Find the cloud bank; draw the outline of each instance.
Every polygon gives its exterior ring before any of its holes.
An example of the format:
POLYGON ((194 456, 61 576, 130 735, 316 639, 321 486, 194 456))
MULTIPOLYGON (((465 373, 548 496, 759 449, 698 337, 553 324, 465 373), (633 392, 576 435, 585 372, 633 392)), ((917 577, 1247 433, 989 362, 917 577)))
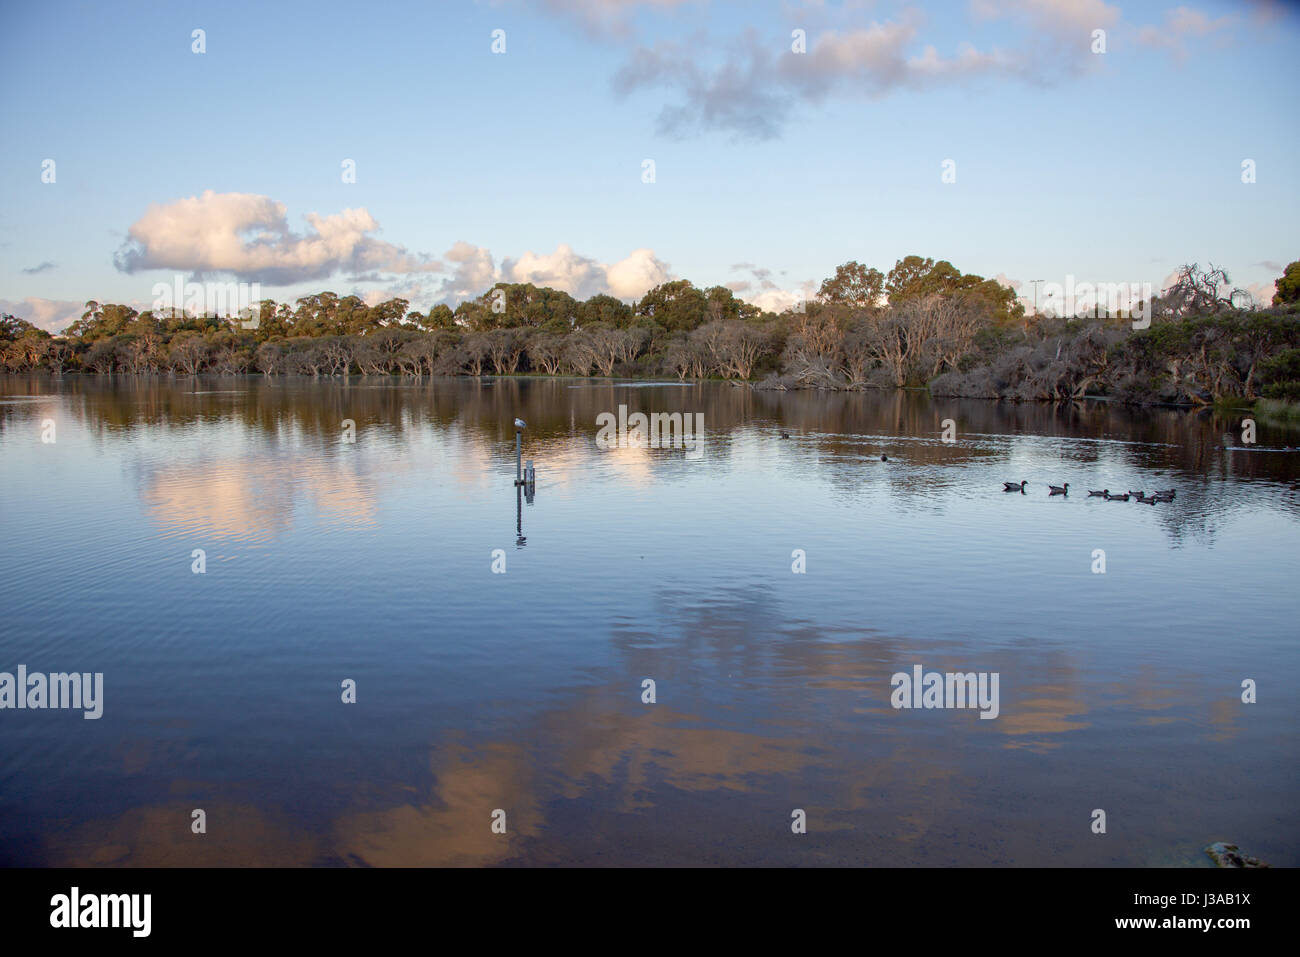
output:
POLYGON ((324 278, 340 271, 360 275, 377 272, 396 274, 443 271, 443 264, 373 237, 380 226, 366 209, 346 209, 335 215, 306 214, 307 230, 301 234, 290 230, 285 205, 266 196, 240 193, 216 193, 209 190, 200 195, 152 206, 128 231, 128 238, 113 259, 118 269, 129 274, 152 269, 188 270, 196 274, 230 273, 248 281, 282 285, 324 278))
POLYGON ((552 253, 542 255, 529 250, 516 258, 504 258, 498 267, 492 254, 488 249, 461 240, 443 255, 451 265, 452 274, 425 296, 440 302, 457 302, 480 294, 497 282, 526 283, 549 287, 566 292, 580 300, 599 294, 607 294, 623 300, 638 299, 652 288, 672 278, 670 267, 647 248, 635 250, 622 260, 607 264, 579 254, 566 244, 560 243, 552 253))
POLYGON ((497 282, 533 283, 563 290, 582 300, 603 292, 621 299, 638 298, 654 286, 671 278, 669 267, 648 248, 637 249, 621 260, 606 264, 580 254, 562 242, 552 253, 525 252, 517 257, 498 260, 488 249, 460 240, 440 257, 417 253, 374 237, 380 226, 367 209, 359 208, 328 215, 313 212, 303 216, 308 228, 302 232, 291 231, 285 205, 266 196, 241 193, 210 192, 152 206, 127 231, 128 238, 114 258, 118 270, 131 274, 151 270, 167 270, 199 276, 230 276, 237 280, 282 286, 325 280, 340 274, 355 283, 378 283, 401 289, 399 295, 413 302, 457 302, 481 294, 497 282))
POLYGON ((80 318, 85 309, 85 303, 65 300, 53 300, 36 297, 28 297, 21 300, 0 299, 0 312, 8 314, 24 319, 40 329, 52 333, 59 333, 70 324, 80 318))
MULTIPOLYGON (((1026 38, 1017 49, 979 49, 965 42, 946 54, 923 40, 924 16, 908 7, 895 19, 858 26, 804 31, 802 52, 792 34, 779 42, 750 30, 727 44, 702 36, 635 47, 613 79, 614 91, 625 96, 641 90, 662 89, 676 95, 658 114, 659 132, 679 137, 703 130, 723 130, 738 138, 775 139, 797 108, 837 97, 879 99, 896 92, 966 84, 989 76, 1043 83, 1100 66, 1090 50, 1091 30, 1109 28, 1119 21, 1119 9, 1100 0, 974 0, 969 9, 975 20, 1011 19, 1026 38), (725 51, 720 58, 709 55, 716 48, 725 51)), ((807 7, 799 12, 811 16, 821 11, 807 7)))

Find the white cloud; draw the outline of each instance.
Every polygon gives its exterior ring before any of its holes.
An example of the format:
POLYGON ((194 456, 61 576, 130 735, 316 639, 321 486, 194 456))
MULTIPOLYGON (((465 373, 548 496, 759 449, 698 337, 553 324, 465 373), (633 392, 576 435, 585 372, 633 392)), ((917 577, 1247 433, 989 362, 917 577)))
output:
POLYGON ((71 323, 79 319, 85 310, 84 302, 45 299, 36 297, 28 297, 22 300, 0 300, 0 311, 28 321, 39 328, 52 333, 59 333, 71 323))
POLYGON ((764 310, 776 313, 780 313, 794 306, 801 301, 805 303, 814 297, 816 284, 808 281, 800 285, 799 290, 771 289, 764 290, 754 295, 740 296, 743 300, 764 310))
MULTIPOLYGON (((649 249, 637 249, 621 260, 608 265, 577 253, 568 244, 560 244, 549 255, 528 251, 516 258, 504 258, 499 268, 490 250, 459 240, 441 258, 415 253, 374 237, 380 226, 367 209, 346 209, 334 215, 305 214, 308 230, 301 234, 290 231, 285 205, 262 195, 206 191, 202 195, 151 206, 128 231, 128 239, 116 257, 116 265, 126 273, 162 268, 191 274, 222 273, 271 285, 288 285, 325 279, 343 272, 353 281, 399 289, 402 298, 453 303, 479 295, 498 281, 527 282, 563 290, 582 300, 603 292, 623 299, 638 298, 650 288, 670 278, 669 268, 649 249), (440 274, 440 281, 428 284, 417 277, 440 274)), ((373 288, 363 294, 368 299, 385 293, 373 288)))
POLYGON ((129 273, 152 269, 170 269, 198 274, 229 273, 243 280, 282 285, 324 278, 341 271, 359 275, 369 272, 402 273, 439 272, 445 267, 441 263, 372 237, 379 225, 366 209, 346 209, 334 215, 306 214, 309 230, 300 235, 290 230, 284 205, 266 196, 240 193, 219 193, 209 190, 200 195, 152 206, 128 231, 128 239, 114 259, 119 270, 129 273))
POLYGON ((1276 280, 1248 284, 1245 288, 1259 306, 1264 307, 1271 306, 1276 290, 1276 280))
POLYGON ((452 265, 452 275, 444 279, 431 296, 435 301, 452 304, 478 296, 498 282, 529 283, 565 291, 581 301, 598 294, 607 294, 623 300, 638 299, 654 286, 673 278, 669 266, 657 258, 650 248, 637 249, 623 259, 608 265, 575 252, 568 244, 560 243, 552 253, 542 255, 528 250, 516 258, 503 258, 498 269, 494 255, 486 248, 460 241, 443 255, 452 265))
POLYGON ((579 299, 585 299, 597 293, 607 291, 606 268, 592 259, 577 255, 568 244, 560 244, 552 254, 540 255, 528 250, 516 260, 505 259, 502 264, 501 274, 512 282, 545 286, 567 292, 579 299))
POLYGON ((667 264, 659 260, 651 249, 641 247, 622 260, 606 267, 606 278, 609 294, 621 299, 626 299, 643 296, 650 289, 670 279, 671 275, 667 264))
POLYGON ((497 273, 491 253, 486 248, 475 246, 463 240, 457 242, 443 256, 453 264, 453 275, 443 282, 438 297, 439 301, 458 302, 481 294, 497 281, 497 273))

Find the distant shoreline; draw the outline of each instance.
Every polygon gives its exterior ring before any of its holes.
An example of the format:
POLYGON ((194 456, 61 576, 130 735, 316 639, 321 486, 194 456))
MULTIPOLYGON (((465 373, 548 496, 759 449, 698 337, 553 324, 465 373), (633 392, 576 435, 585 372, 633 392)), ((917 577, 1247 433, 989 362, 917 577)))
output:
POLYGON ((485 382, 504 381, 587 381, 634 387, 688 387, 705 384, 726 385, 767 393, 792 392, 796 393, 831 392, 842 394, 886 394, 900 392, 922 393, 933 399, 973 400, 1011 404, 1064 405, 1082 401, 1135 409, 1167 409, 1190 412, 1214 411, 1226 414, 1255 414, 1280 424, 1300 426, 1300 402, 1262 398, 1232 400, 1214 403, 1155 401, 1140 402, 1124 401, 1110 395, 1090 394, 1069 398, 1027 399, 1009 396, 949 395, 936 393, 924 386, 869 386, 857 389, 821 390, 808 386, 781 387, 770 384, 770 380, 742 381, 718 378, 670 380, 659 376, 614 375, 600 376, 528 372, 504 374, 486 373, 478 376, 454 373, 413 376, 396 373, 324 373, 317 375, 290 373, 269 375, 257 372, 223 373, 204 371, 190 374, 171 371, 98 373, 75 369, 60 373, 0 371, 0 375, 7 378, 76 379, 99 382, 127 379, 138 381, 174 382, 191 379, 258 382, 272 381, 347 384, 353 381, 390 381, 413 385, 436 379, 485 382))

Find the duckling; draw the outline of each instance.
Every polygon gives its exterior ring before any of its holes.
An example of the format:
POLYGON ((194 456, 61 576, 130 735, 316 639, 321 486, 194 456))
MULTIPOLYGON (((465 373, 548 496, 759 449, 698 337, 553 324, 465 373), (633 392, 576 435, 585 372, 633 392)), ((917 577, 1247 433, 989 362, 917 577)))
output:
POLYGON ((1011 482, 1004 482, 1004 492, 1013 492, 1017 491, 1022 493, 1024 492, 1027 481, 1023 481, 1019 483, 1011 482))
POLYGON ((1107 501, 1128 501, 1131 496, 1127 493, 1120 495, 1119 494, 1113 495, 1106 495, 1105 497, 1107 501))
POLYGON ((1101 497, 1110 495, 1108 489, 1102 490, 1088 490, 1088 497, 1101 497))
POLYGON ((1049 484, 1050 495, 1068 495, 1068 482, 1063 484, 1063 486, 1058 487, 1049 484))

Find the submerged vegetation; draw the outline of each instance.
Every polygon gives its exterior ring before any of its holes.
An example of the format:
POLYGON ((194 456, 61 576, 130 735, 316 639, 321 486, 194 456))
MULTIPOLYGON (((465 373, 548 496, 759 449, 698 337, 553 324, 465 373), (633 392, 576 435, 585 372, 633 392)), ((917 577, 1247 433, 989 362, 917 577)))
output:
POLYGON ((603 294, 580 302, 561 290, 504 282, 453 309, 443 303, 421 313, 399 298, 368 306, 361 298, 321 292, 289 304, 263 299, 245 321, 172 309, 139 311, 126 305, 88 302, 84 315, 56 337, 17 317, 0 315, 0 361, 7 370, 110 375, 196 374, 469 376, 521 374, 638 377, 716 378, 757 383, 760 388, 849 390, 927 386, 934 395, 1040 400, 1106 397, 1125 403, 1208 404, 1227 400, 1297 402, 1300 391, 1300 262, 1289 265, 1271 307, 1249 309, 1222 269, 1184 266, 1173 286, 1140 307, 1150 326, 1096 304, 1075 317, 1028 316, 1012 289, 994 280, 962 273, 949 263, 909 255, 886 274, 853 261, 840 266, 807 304, 775 314, 738 299, 729 287, 698 288, 686 279, 660 284, 633 305, 603 294))

